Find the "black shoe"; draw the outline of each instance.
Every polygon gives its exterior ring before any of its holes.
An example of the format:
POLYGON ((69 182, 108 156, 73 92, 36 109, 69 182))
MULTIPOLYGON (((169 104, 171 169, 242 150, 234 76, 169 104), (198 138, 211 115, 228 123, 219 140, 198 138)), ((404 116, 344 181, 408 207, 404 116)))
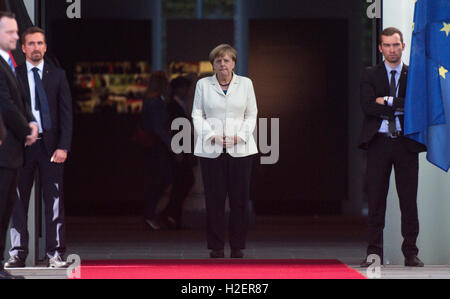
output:
POLYGON ((145 219, 145 229, 149 231, 154 231, 159 230, 161 229, 161 225, 154 219, 145 219))
POLYGON ((25 266, 25 260, 21 259, 20 257, 15 255, 16 256, 11 256, 7 262, 6 264, 5 262, 4 268, 24 268, 25 266))
POLYGON ((375 262, 369 262, 366 260, 365 260, 361 262, 360 265, 361 268, 367 268, 375 262))
POLYGON ((222 249, 218 250, 212 250, 210 253, 210 257, 213 258, 224 258, 225 254, 224 256, 224 250, 222 249))
POLYGON ((230 257, 233 258, 243 258, 244 256, 244 252, 243 254, 242 250, 238 249, 233 249, 232 248, 230 257))
POLYGON ((410 267, 424 267, 424 263, 416 256, 413 256, 405 258, 405 266, 410 267))
POLYGON ((7 280, 20 279, 24 279, 24 277, 22 276, 16 276, 12 275, 5 271, 1 270, 0 271, 0 280, 7 280))
MULTIPOLYGON (((360 264, 360 267, 363 268, 367 268, 376 262, 376 260, 374 259, 368 261, 369 257, 368 255, 360 264)), ((378 258, 380 262, 380 265, 383 265, 383 261, 379 259, 379 256, 378 258)))
POLYGON ((54 257, 49 259, 48 263, 48 267, 51 268, 57 268, 59 269, 63 268, 67 268, 72 264, 63 260, 62 259, 59 255, 58 255, 54 257))

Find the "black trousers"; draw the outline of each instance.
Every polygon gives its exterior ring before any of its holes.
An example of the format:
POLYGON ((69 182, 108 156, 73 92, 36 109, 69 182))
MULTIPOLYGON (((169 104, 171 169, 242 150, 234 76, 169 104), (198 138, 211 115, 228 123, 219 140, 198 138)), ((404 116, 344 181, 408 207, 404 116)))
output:
POLYGON ((43 140, 39 139, 32 146, 25 148, 25 164, 23 168, 19 170, 19 180, 18 185, 19 195, 14 204, 13 213, 11 219, 11 243, 10 256, 16 255, 25 260, 29 252, 28 248, 29 238, 27 226, 28 218, 27 217, 31 192, 35 177, 35 172, 38 168, 40 178, 40 182, 43 194, 43 200, 45 209, 46 237, 46 254, 50 259, 56 255, 63 257, 66 251, 65 232, 65 215, 63 186, 64 164, 51 163, 51 156, 46 149, 43 140))
POLYGON ((167 206, 163 212, 163 215, 167 217, 172 217, 176 221, 176 225, 180 227, 182 219, 182 210, 184 201, 195 183, 195 179, 193 171, 193 156, 190 154, 182 154, 181 162, 176 160, 177 159, 172 159, 172 178, 173 176, 172 190, 169 198, 169 202, 167 206))
POLYGON ((245 249, 248 226, 248 204, 250 196, 250 184, 251 176, 252 156, 235 158, 223 152, 218 158, 200 158, 205 195, 207 219, 207 245, 209 249, 218 250, 224 248, 225 242, 225 205, 227 194, 229 198, 230 208, 229 240, 231 249, 245 249))
POLYGON ((165 191, 172 181, 172 164, 169 151, 165 148, 163 144, 157 143, 154 148, 148 149, 147 154, 148 180, 148 185, 144 200, 144 215, 145 219, 152 219, 156 217, 156 210, 158 203, 165 191))
POLYGON ((367 184, 369 211, 368 224, 368 245, 367 254, 378 254, 382 259, 383 255, 383 231, 385 224, 386 200, 388 192, 391 172, 393 165, 395 173, 395 181, 400 204, 401 216, 401 231, 404 240, 402 244, 402 251, 405 257, 419 254, 416 242, 419 232, 419 226, 417 204, 418 172, 418 154, 413 152, 408 151, 403 142, 405 137, 401 137, 394 139, 377 134, 370 143, 367 155, 367 184))
POLYGON ((18 182, 18 169, 0 168, 0 263, 2 262, 4 257, 3 254, 5 247, 7 229, 9 224, 14 202, 17 195, 16 191, 18 182))

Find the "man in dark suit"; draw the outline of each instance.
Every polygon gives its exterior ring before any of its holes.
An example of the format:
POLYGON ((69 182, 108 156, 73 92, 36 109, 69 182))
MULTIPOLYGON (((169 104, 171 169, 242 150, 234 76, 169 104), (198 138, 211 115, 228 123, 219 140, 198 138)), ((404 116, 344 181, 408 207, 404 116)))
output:
POLYGON ((31 27, 22 34, 22 49, 26 57, 26 62, 17 68, 17 75, 29 96, 29 105, 39 126, 39 137, 36 143, 25 150, 25 166, 20 170, 19 179, 19 196, 14 206, 11 224, 11 239, 12 245, 9 262, 5 264, 5 268, 24 267, 28 249, 27 217, 30 195, 34 179, 35 170, 38 168, 45 207, 46 231, 46 250, 49 266, 53 268, 64 268, 70 265, 63 260, 65 249, 65 220, 63 190, 63 179, 64 163, 71 145, 72 133, 72 103, 69 86, 64 71, 43 60, 46 50, 46 44, 44 32, 39 27, 31 27))
POLYGON ((142 126, 154 140, 153 145, 147 148, 146 157, 148 162, 149 174, 148 190, 145 195, 144 218, 146 230, 159 230, 161 227, 156 213, 158 203, 164 192, 170 184, 172 178, 171 165, 171 138, 169 130, 168 115, 166 106, 167 97, 168 81, 164 72, 159 71, 152 74, 144 100, 142 114, 142 126))
MULTIPOLYGON (((172 160, 172 166, 173 178, 171 194, 169 198, 169 202, 162 214, 162 219, 167 227, 173 229, 177 229, 181 227, 182 213, 183 204, 185 199, 188 195, 193 185, 195 180, 193 172, 193 167, 195 164, 194 156, 190 153, 183 153, 176 154, 172 160)), ((188 98, 188 94, 192 83, 186 78, 181 76, 172 80, 170 84, 171 96, 171 100, 167 105, 167 110, 169 118, 169 123, 172 123, 175 119, 180 118, 189 119, 186 102, 188 98)), ((178 131, 172 131, 172 136, 180 132, 178 131)), ((190 144, 188 148, 193 148, 190 144)))
MULTIPOLYGON (((16 196, 16 192, 19 168, 23 166, 24 160, 24 146, 30 146, 35 143, 38 136, 38 127, 28 105, 26 103, 22 87, 16 78, 14 66, 11 58, 8 53, 16 48, 18 39, 18 28, 14 14, 6 12, 0 12, 0 112, 3 117, 7 135, 0 147, 0 262, 3 260, 3 255, 7 230, 11 213, 16 196)), ((10 275, 3 271, 3 265, 0 264, 0 278, 11 278, 10 275)))
MULTIPOLYGON (((402 246, 406 266, 424 266, 417 256, 418 250, 416 245, 419 229, 417 206, 418 167, 418 153, 425 150, 424 146, 408 138, 403 136, 403 112, 406 89, 408 67, 404 65, 401 59, 405 46, 401 32, 395 28, 387 28, 381 32, 379 50, 386 60, 374 67, 368 68, 363 72, 361 86, 361 104, 365 117, 359 144, 360 148, 367 150, 367 189, 369 210, 368 225, 368 244, 367 255, 377 254, 382 260, 383 256, 383 231, 385 223, 386 200, 388 191, 391 171, 393 165, 395 172, 397 192, 400 200, 402 235, 404 239, 402 246)), ((368 267, 374 262, 366 260, 361 263, 361 267, 368 267)))

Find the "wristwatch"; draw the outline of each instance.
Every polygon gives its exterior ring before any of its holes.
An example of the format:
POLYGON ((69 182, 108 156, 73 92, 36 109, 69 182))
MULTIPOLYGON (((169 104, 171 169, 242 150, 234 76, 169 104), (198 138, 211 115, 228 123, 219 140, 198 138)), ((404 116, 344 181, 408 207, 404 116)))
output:
POLYGON ((384 105, 387 106, 388 106, 388 97, 384 97, 384 105))

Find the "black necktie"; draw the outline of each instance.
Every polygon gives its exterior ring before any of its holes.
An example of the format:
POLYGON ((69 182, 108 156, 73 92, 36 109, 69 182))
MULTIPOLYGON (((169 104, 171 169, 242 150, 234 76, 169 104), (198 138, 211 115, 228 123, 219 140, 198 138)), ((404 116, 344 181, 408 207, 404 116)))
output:
MULTIPOLYGON (((396 90, 397 89, 395 77, 397 71, 396 70, 392 70, 391 73, 390 85, 390 89, 389 96, 396 98, 396 90)), ((388 128, 390 133, 394 133, 397 131, 395 117, 393 120, 389 120, 388 128)))
POLYGON ((50 114, 47 97, 46 94, 43 84, 38 72, 40 70, 39 69, 35 67, 31 70, 33 71, 36 89, 35 98, 36 106, 35 104, 35 109, 36 111, 40 111, 42 123, 42 126, 45 132, 51 129, 51 119, 50 114))

